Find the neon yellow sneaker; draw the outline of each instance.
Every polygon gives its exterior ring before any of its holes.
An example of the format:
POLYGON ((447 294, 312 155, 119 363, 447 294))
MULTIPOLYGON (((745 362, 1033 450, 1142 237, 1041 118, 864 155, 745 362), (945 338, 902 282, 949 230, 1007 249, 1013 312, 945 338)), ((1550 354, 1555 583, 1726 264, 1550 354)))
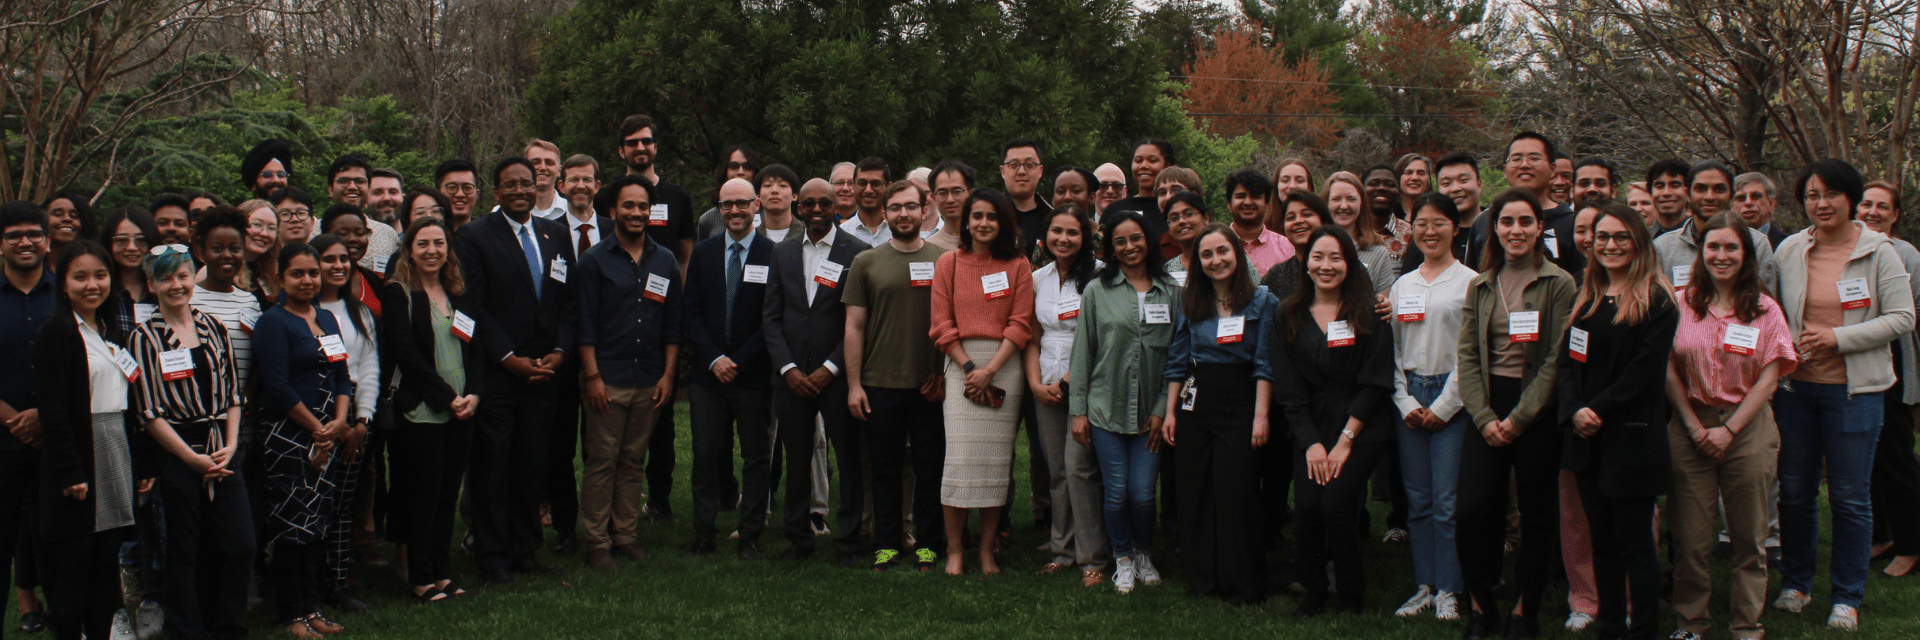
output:
POLYGON ((877 572, 889 570, 898 564, 899 551, 891 549, 881 549, 875 553, 875 560, 872 566, 872 570, 877 572))
POLYGON ((915 551, 916 562, 914 567, 918 571, 929 571, 933 569, 938 559, 937 555, 932 549, 926 548, 921 548, 915 551))

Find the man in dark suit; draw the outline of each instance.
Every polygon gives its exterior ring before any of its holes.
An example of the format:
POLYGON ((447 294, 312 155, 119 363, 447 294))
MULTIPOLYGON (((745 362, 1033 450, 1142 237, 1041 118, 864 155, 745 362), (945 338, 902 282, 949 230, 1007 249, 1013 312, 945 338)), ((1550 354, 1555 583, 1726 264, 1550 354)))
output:
MULTIPOLYGON (((574 462, 580 449, 580 408, 579 359, 575 357, 567 360, 555 375, 557 384, 555 422, 547 458, 544 493, 555 534, 554 552, 571 553, 578 545, 576 530, 580 511, 577 479, 574 462)), ((555 187, 568 206, 554 209, 559 215, 552 219, 567 227, 567 241, 573 248, 575 257, 582 256, 594 245, 613 234, 612 221, 604 212, 595 208, 593 200, 600 187, 598 162, 592 155, 577 154, 564 161, 555 187)))
POLYGON ((850 235, 839 232, 833 220, 835 200, 830 184, 815 178, 801 187, 795 207, 806 233, 791 235, 772 249, 771 271, 765 296, 763 329, 767 351, 775 377, 773 395, 779 435, 785 455, 786 491, 782 507, 785 519, 785 536, 792 545, 779 558, 792 561, 810 556, 815 542, 807 512, 812 485, 808 467, 814 451, 814 417, 822 419, 840 470, 841 497, 838 514, 837 563, 852 567, 864 545, 859 526, 865 499, 860 435, 847 410, 844 346, 845 307, 840 301, 840 287, 823 285, 813 277, 824 262, 844 269, 869 246, 850 235))
POLYGON ((1733 186, 1732 207, 1747 223, 1749 228, 1764 233, 1772 247, 1777 248, 1790 234, 1774 224, 1773 215, 1777 204, 1775 183, 1765 175, 1755 171, 1735 176, 1733 186))
POLYGON ((714 552, 715 518, 723 502, 734 498, 722 481, 723 471, 731 471, 733 431, 737 427, 742 460, 738 554, 742 560, 756 555, 770 496, 771 420, 769 388, 771 373, 762 330, 762 313, 773 243, 755 230, 753 222, 759 206, 752 182, 737 177, 720 186, 718 204, 724 232, 697 244, 690 259, 685 298, 687 336, 692 366, 690 390, 693 444, 694 542, 687 556, 704 556, 714 552))
POLYGON ((499 161, 493 172, 500 212, 462 226, 456 233, 455 249, 466 281, 467 295, 478 310, 475 331, 483 355, 492 365, 478 375, 482 401, 477 414, 468 489, 472 504, 473 550, 484 580, 496 584, 512 581, 512 573, 550 574, 559 568, 539 564, 534 554, 542 541, 538 509, 543 490, 541 479, 553 424, 558 385, 554 379, 574 342, 574 303, 567 273, 576 260, 562 224, 531 216, 535 188, 531 162, 516 156, 499 161))

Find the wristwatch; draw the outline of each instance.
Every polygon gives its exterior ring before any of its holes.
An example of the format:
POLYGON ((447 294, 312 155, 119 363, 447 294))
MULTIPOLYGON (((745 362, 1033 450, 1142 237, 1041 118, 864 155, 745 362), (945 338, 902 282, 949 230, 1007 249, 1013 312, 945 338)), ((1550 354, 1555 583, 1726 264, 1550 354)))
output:
POLYGON ((976 363, 972 361, 969 361, 961 365, 964 374, 969 374, 976 369, 976 363))
POLYGON ((1346 439, 1352 440, 1357 437, 1357 432, 1350 429, 1343 429, 1341 433, 1346 439))

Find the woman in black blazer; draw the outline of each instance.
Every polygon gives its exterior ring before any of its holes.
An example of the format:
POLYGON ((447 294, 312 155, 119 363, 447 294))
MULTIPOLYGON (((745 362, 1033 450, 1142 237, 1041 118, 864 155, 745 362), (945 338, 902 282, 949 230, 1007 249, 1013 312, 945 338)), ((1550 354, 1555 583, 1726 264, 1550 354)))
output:
POLYGON ((113 617, 121 605, 118 559, 121 543, 134 535, 134 492, 150 490, 154 473, 144 447, 136 443, 144 439, 125 418, 130 399, 129 372, 140 373, 136 365, 124 367, 115 363, 126 353, 116 338, 124 332, 110 303, 118 287, 108 251, 91 240, 77 240, 66 245, 55 261, 57 293, 53 313, 40 331, 32 357, 39 381, 40 420, 44 439, 40 469, 39 523, 42 547, 58 574, 48 593, 55 639, 108 638, 113 617))
POLYGON ((1567 339, 1559 355, 1557 387, 1560 424, 1571 431, 1563 441, 1562 466, 1574 474, 1590 527, 1602 637, 1649 639, 1657 637, 1661 575, 1651 522, 1656 500, 1671 488, 1671 455, 1666 433, 1669 418, 1664 376, 1680 316, 1673 293, 1662 277, 1647 230, 1621 210, 1606 208, 1595 220, 1593 254, 1597 263, 1588 269, 1574 306, 1567 339), (1635 617, 1628 628, 1629 596, 1635 617))
POLYGON ((455 508, 471 442, 471 418, 478 404, 473 377, 481 370, 477 348, 473 344, 475 310, 466 303, 459 263, 450 248, 451 235, 442 220, 422 217, 406 230, 390 281, 381 287, 383 361, 398 370, 385 378, 393 381, 393 410, 400 423, 393 444, 397 529, 407 546, 406 571, 418 602, 435 602, 468 593, 451 581, 448 566, 455 508))

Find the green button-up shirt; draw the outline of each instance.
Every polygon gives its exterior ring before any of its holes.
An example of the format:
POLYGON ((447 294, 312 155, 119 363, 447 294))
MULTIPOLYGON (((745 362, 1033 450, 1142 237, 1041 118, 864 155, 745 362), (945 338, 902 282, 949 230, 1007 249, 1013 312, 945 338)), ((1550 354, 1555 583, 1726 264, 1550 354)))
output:
POLYGON ((1166 275, 1156 279, 1145 295, 1145 304, 1166 304, 1169 322, 1158 324, 1145 323, 1141 299, 1122 273, 1109 278, 1095 278, 1082 294, 1082 305, 1071 358, 1069 393, 1070 415, 1088 417, 1091 425, 1119 434, 1139 434, 1151 416, 1164 417, 1167 385, 1162 377, 1176 318, 1181 314, 1180 289, 1166 275))

